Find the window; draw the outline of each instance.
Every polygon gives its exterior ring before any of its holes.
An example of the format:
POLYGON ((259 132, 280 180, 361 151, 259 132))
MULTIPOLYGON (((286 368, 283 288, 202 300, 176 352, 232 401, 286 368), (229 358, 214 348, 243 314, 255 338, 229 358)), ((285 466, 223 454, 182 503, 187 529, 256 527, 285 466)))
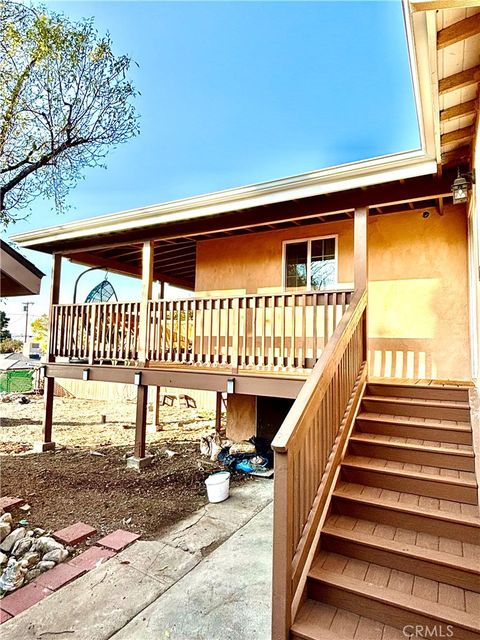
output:
POLYGON ((336 259, 336 236, 327 237, 296 241, 288 241, 284 243, 284 280, 286 288, 305 288, 309 290, 318 290, 330 287, 335 285, 337 268, 336 259))

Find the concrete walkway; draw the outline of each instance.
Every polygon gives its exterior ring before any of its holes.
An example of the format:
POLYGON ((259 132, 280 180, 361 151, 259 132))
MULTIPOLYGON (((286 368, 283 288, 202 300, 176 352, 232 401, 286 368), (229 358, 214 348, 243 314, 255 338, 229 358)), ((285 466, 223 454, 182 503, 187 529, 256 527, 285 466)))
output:
POLYGON ((220 504, 207 506, 171 529, 158 541, 138 541, 115 557, 1 626, 0 633, 2 640, 52 639, 93 640, 221 640, 270 639, 271 565, 272 533, 272 481, 256 478, 233 490, 230 499, 220 504))

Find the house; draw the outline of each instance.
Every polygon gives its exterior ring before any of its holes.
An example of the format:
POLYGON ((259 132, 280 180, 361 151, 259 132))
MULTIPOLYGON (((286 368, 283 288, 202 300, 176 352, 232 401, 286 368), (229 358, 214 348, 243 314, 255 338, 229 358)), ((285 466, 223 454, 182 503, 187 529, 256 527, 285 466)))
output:
POLYGON ((137 384, 136 465, 144 465, 147 386, 170 386, 228 392, 228 435, 240 439, 256 434, 274 436, 275 468, 273 612, 273 640, 285 638, 383 640, 410 637, 478 638, 479 582, 478 444, 479 316, 479 186, 473 175, 478 163, 478 85, 480 78, 480 10, 466 0, 417 0, 405 5, 405 18, 422 143, 418 150, 16 235, 18 244, 53 255, 53 270, 43 449, 52 448, 53 381, 56 377, 137 384), (72 304, 58 299, 62 259, 142 278, 140 300, 102 304, 72 304), (178 300, 152 299, 152 283, 156 280, 183 287, 191 292, 178 300))
POLYGON ((0 239, 0 293, 2 297, 8 297, 38 294, 40 292, 41 280, 44 274, 28 260, 4 241, 0 239))

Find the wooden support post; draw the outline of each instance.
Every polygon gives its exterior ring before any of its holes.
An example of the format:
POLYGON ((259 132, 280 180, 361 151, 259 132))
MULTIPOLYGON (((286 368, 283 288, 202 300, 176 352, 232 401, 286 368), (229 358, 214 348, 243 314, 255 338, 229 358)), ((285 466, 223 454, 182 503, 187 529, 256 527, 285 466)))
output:
POLYGON ((54 377, 44 377, 44 399, 45 409, 43 423, 43 442, 34 442, 34 451, 37 453, 54 450, 55 448, 55 444, 52 440, 53 412, 54 390, 54 377))
MULTIPOLYGON (((47 351, 46 358, 47 362, 55 362, 55 349, 54 338, 56 335, 56 329, 53 325, 55 316, 53 306, 59 303, 61 268, 62 255, 54 253, 52 263, 52 269, 50 293, 49 322, 48 328, 47 351)), ((40 452, 55 450, 55 444, 52 440, 53 412, 54 388, 54 378, 46 376, 44 380, 44 397, 45 409, 43 421, 43 442, 34 442, 34 452, 40 452)))
POLYGON ((152 461, 152 456, 146 456, 146 428, 147 418, 148 386, 141 384, 137 387, 136 419, 134 457, 127 458, 127 467, 140 471, 145 467, 150 465, 152 461))
MULTIPOLYGON (((355 209, 354 216, 354 283, 355 291, 366 290, 368 286, 368 208, 363 207, 355 209)), ((367 321, 367 308, 365 312, 363 331, 363 354, 365 362, 368 356, 368 347, 367 342, 368 338, 367 321)))
POLYGON ((138 358, 140 366, 144 366, 148 358, 148 338, 150 330, 150 324, 148 316, 148 304, 152 294, 153 275, 154 241, 147 241, 143 243, 142 258, 142 286, 139 317, 139 343, 138 358))
POLYGON ((215 425, 215 429, 218 434, 221 430, 222 422, 221 424, 222 418, 222 392, 217 391, 216 394, 216 402, 215 425))
POLYGON ((155 396, 153 408, 153 422, 154 430, 159 432, 163 428, 159 428, 161 423, 160 420, 160 411, 161 391, 161 387, 157 386, 155 389, 155 396))

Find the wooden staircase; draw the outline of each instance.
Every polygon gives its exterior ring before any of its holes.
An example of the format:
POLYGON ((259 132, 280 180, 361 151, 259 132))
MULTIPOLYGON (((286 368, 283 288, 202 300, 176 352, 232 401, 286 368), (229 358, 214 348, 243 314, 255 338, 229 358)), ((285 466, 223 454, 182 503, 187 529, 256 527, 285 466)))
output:
POLYGON ((291 628, 291 638, 313 640, 403 640, 407 637, 452 638, 456 640, 480 639, 480 524, 476 476, 467 388, 457 387, 367 384, 355 423, 332 495, 328 514, 321 528, 318 546, 306 580, 304 597, 291 628))

